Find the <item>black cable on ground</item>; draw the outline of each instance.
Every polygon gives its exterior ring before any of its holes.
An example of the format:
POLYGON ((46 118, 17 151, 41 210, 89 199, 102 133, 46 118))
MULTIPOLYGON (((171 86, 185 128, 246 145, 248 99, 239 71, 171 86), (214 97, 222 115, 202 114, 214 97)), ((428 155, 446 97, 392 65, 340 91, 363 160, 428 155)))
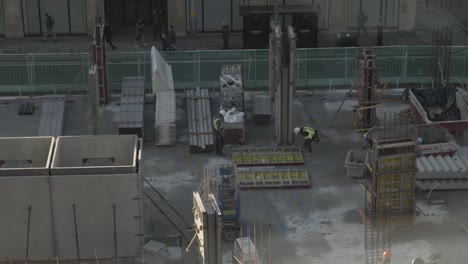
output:
POLYGON ((169 217, 169 216, 164 213, 164 212, 150 196, 145 192, 144 193, 145 195, 153 204, 159 211, 168 221, 182 236, 188 243, 190 240, 186 235, 169 217))
POLYGON ((189 224, 175 208, 168 202, 160 192, 156 190, 154 186, 152 186, 150 182, 145 178, 143 178, 144 180, 150 187, 161 199, 162 200, 171 208, 174 212, 187 226, 191 226, 191 224, 189 224))

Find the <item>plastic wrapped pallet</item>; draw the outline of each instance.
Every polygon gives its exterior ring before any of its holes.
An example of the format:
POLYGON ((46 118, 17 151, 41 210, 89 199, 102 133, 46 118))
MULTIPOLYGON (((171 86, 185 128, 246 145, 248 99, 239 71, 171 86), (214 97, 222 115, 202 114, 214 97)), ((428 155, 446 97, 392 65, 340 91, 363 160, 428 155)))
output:
POLYGON ((159 91, 156 95, 156 103, 155 126, 155 139, 156 145, 171 145, 175 144, 176 136, 176 112, 175 91, 159 91))
POLYGON ((156 48, 152 46, 151 53, 152 75, 152 87, 154 95, 159 91, 173 91, 174 89, 172 70, 171 66, 167 63, 156 48))

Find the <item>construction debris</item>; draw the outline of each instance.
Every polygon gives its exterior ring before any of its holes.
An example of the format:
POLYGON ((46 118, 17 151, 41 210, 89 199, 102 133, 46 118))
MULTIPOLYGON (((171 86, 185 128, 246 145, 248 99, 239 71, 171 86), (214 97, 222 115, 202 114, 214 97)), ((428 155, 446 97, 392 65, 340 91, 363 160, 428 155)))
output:
POLYGON ((175 144, 176 138, 176 112, 175 91, 159 91, 156 95, 156 103, 155 126, 155 141, 156 145, 171 145, 175 144))
POLYGON ((233 163, 239 167, 264 166, 276 166, 303 165, 304 161, 302 153, 300 148, 283 148, 280 147, 276 148, 255 148, 233 149, 232 152, 232 159, 233 163))
POLYGON ((447 128, 451 134, 463 134, 466 127, 468 127, 468 107, 462 97, 458 93, 455 88, 449 89, 437 88, 435 89, 430 88, 426 89, 413 89, 409 90, 410 110, 413 117, 418 124, 428 124, 435 123, 447 128))
POLYGON ((242 76, 241 65, 224 65, 221 70, 220 81, 220 109, 228 110, 234 107, 235 108, 241 111, 243 110, 244 98, 244 93, 242 80, 242 76))
POLYGON ((120 134, 136 134, 139 138, 143 137, 144 124, 143 120, 144 116, 144 104, 145 96, 144 77, 124 77, 122 83, 121 98, 120 103, 119 126, 118 130, 120 134))
POLYGON ((188 128, 189 130, 189 147, 190 153, 212 152, 214 148, 213 130, 211 114, 209 93, 207 89, 196 88, 196 90, 189 90, 186 94, 188 128))
POLYGON ((308 172, 303 168, 283 168, 279 167, 273 168, 237 168, 236 172, 238 184, 241 189, 254 189, 277 188, 306 188, 310 187, 310 182, 308 172))

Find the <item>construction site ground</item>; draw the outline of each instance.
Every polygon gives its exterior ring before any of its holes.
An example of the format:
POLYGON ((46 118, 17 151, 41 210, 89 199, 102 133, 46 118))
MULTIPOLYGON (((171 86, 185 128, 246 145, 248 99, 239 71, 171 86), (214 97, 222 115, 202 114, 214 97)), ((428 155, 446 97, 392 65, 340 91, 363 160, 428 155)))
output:
MULTIPOLYGON (((293 104, 293 126, 318 125, 321 136, 320 143, 313 145, 313 155, 305 158, 305 166, 310 175, 311 189, 241 190, 241 223, 245 228, 250 225, 252 231, 254 225, 271 224, 271 263, 280 264, 328 263, 333 264, 365 263, 364 244, 364 226, 358 210, 364 207, 364 191, 358 186, 362 181, 346 177, 344 163, 348 150, 361 150, 363 135, 354 130, 351 123, 343 124, 332 128, 328 127, 329 121, 339 106, 345 91, 321 91, 312 96, 301 95, 301 100, 310 112, 315 122, 311 120, 300 101, 296 97, 293 104)), ((225 157, 218 157, 213 153, 189 154, 185 105, 182 92, 177 97, 177 142, 175 146, 157 147, 152 143, 154 120, 154 104, 150 99, 145 106, 145 135, 143 175, 189 222, 193 222, 192 209, 192 192, 199 189, 205 169, 211 169, 217 165, 230 163, 231 148, 240 146, 225 146, 225 157)), ((442 263, 465 263, 468 258, 468 234, 459 226, 467 222, 468 214, 467 191, 445 191, 432 193, 432 199, 446 199, 447 205, 429 205, 426 201, 427 193, 417 193, 417 206, 420 212, 414 225, 395 227, 391 235, 392 241, 393 263, 410 264, 413 257, 419 256, 426 258, 433 253, 442 253, 442 263)), ((18 116, 16 101, 6 102, 4 97, 0 106, 0 136, 36 136, 38 130, 41 108, 40 101, 35 101, 37 108, 33 116, 18 116)), ((88 96, 72 96, 66 104, 64 135, 83 135, 91 133, 88 96)), ((245 147, 257 147, 274 146, 273 139, 274 123, 263 125, 254 125, 250 120, 252 92, 245 95, 247 118, 245 147)), ((146 236, 159 240, 179 234, 148 200, 145 207, 146 236)), ((116 134, 119 108, 116 96, 111 104, 101 109, 98 130, 100 134, 116 134)), ((336 118, 336 122, 351 122, 355 115, 350 108, 356 102, 348 99, 336 118)), ((183 231, 190 229, 163 205, 161 200, 147 186, 146 191, 183 231)), ((397 112, 409 106, 398 102, 385 102, 383 107, 378 109, 378 114, 381 119, 384 112, 397 112)), ((190 254, 183 254, 182 263, 195 263, 193 246, 190 254)), ((228 254, 229 244, 224 244, 225 254, 223 263, 233 263, 228 254)), ((462 136, 456 138, 464 152, 468 142, 462 136)), ((147 255, 145 263, 180 263, 178 262, 157 262, 147 255)), ((268 234, 264 228, 264 247, 268 246, 268 234)), ((294 145, 299 146, 303 140, 297 137, 294 145)), ((217 105, 218 98, 214 97, 212 109, 217 105)), ((188 231, 185 236, 191 238, 195 233, 188 231)), ((257 243, 260 248, 260 238, 257 232, 257 243)), ((183 251, 189 242, 183 241, 183 251)))

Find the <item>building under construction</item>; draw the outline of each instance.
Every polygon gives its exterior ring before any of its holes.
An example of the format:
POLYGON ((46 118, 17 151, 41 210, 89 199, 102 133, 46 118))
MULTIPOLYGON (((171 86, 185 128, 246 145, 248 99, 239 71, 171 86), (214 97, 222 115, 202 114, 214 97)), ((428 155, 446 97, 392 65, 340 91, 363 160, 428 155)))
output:
MULTIPOLYGON (((251 9, 272 20, 267 34, 260 32, 263 40, 269 43, 269 50, 185 51, 159 51, 159 42, 153 47, 141 45, 139 52, 110 52, 106 50, 103 19, 96 18, 90 52, 71 54, 0 54, 0 255, 0 263, 162 263, 239 264, 354 263, 359 264, 410 263, 418 257, 429 263, 464 263, 468 256, 466 192, 468 188, 468 143, 465 136, 468 122, 467 47, 452 47, 450 28, 435 30, 433 45, 428 47, 300 48, 301 36, 313 34, 304 28, 298 33, 287 16, 312 11, 310 19, 319 23, 325 14, 313 6, 303 10, 283 5, 251 9)), ((343 1, 354 13, 357 3, 343 1)), ((387 8, 399 6, 395 1, 385 1, 387 8)), ((364 10, 378 10, 368 2, 364 10)))

